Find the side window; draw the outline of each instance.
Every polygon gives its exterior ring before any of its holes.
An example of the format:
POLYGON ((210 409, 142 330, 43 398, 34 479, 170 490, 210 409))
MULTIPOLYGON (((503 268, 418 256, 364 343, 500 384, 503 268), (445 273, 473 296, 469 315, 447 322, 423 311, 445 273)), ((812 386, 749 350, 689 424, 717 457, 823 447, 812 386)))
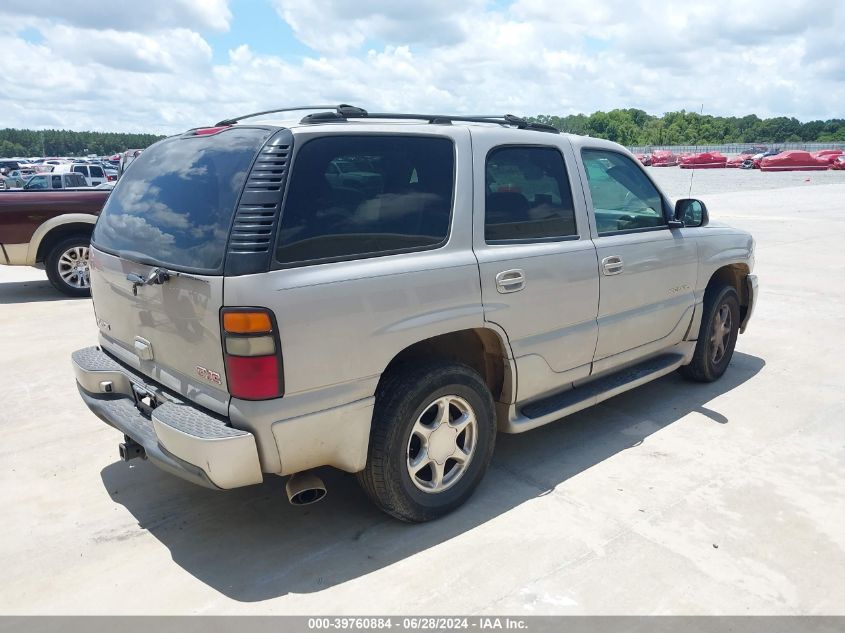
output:
POLYGON ((62 187, 62 176, 60 175, 54 175, 51 177, 52 181, 52 188, 55 189, 61 189, 62 187))
POLYGON ((339 135, 322 137, 306 142, 296 154, 282 216, 276 252, 276 260, 283 264, 334 260, 381 255, 394 252, 432 248, 443 244, 448 236, 454 187, 454 154, 452 141, 445 138, 407 136, 357 136, 339 135))
POLYGON ((577 235, 572 194, 562 155, 556 148, 542 147, 504 146, 493 150, 488 155, 486 163, 485 241, 492 244, 519 241, 537 241, 561 239, 577 235))
POLYGON ((86 172, 86 167, 81 165, 77 165, 72 168, 73 173, 74 172, 79 173, 83 175, 83 176, 87 176, 88 175, 86 172))
POLYGON ((24 188, 27 189, 47 189, 48 185, 47 176, 33 176, 26 184, 24 188))
POLYGON ((592 199, 597 228, 599 234, 623 230, 659 227, 668 225, 663 210, 663 201, 657 189, 634 162, 626 156, 613 151, 603 150, 583 149, 582 155, 592 199))

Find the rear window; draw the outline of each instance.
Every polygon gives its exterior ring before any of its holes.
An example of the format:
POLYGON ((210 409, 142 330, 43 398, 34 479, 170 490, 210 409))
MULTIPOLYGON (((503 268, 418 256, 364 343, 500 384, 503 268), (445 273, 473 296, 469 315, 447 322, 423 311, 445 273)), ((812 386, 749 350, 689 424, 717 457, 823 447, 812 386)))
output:
POLYGON ((75 173, 70 173, 64 175, 66 186, 71 187, 87 187, 87 182, 83 176, 79 174, 75 173))
POLYGON ((165 266, 207 272, 219 272, 224 258, 227 240, 237 201, 254 158, 272 132, 264 129, 235 127, 213 135, 172 137, 159 142, 142 153, 118 182, 110 196, 96 225, 92 240, 96 247, 112 253, 122 252, 131 259, 140 255, 165 266))
POLYGON ((454 154, 452 140, 440 137, 339 135, 319 138, 305 143, 296 155, 280 227, 276 256, 278 263, 289 265, 299 262, 324 262, 433 248, 445 243, 449 231, 454 179, 454 154))

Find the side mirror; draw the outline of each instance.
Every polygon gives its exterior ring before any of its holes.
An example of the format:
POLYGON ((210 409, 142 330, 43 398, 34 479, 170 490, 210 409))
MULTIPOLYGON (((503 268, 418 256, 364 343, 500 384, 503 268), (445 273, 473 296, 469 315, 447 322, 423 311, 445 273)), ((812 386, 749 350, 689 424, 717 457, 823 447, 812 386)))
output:
POLYGON ((678 199, 675 206, 674 220, 686 227, 699 227, 706 226, 709 220, 708 212, 705 204, 698 199, 678 199))

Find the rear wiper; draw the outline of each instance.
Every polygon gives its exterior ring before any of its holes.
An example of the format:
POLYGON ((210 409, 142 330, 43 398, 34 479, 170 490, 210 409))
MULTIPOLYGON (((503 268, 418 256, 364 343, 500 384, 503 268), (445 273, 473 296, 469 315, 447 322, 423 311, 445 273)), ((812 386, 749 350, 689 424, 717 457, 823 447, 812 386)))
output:
POLYGON ((139 286, 154 285, 161 285, 168 281, 171 277, 171 272, 164 268, 157 267, 152 269, 146 277, 133 273, 129 273, 125 278, 132 283, 133 296, 137 296, 137 291, 139 286))

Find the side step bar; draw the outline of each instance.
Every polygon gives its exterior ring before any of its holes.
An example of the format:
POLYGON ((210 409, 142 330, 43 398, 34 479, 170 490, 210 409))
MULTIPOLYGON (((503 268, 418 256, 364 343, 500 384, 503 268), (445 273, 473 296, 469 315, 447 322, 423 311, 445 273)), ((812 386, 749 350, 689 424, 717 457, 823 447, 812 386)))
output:
POLYGON ((685 355, 673 353, 661 355, 622 370, 562 392, 528 404, 518 409, 516 414, 501 430, 512 433, 523 432, 554 421, 584 409, 670 373, 685 363, 685 355))

